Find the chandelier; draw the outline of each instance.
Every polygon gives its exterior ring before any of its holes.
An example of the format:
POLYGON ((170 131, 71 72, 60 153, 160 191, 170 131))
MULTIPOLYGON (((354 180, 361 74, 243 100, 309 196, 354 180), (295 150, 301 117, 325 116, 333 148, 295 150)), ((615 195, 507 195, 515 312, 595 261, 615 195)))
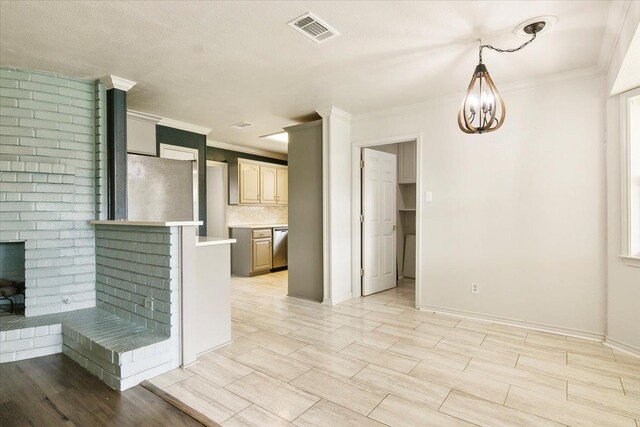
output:
POLYGON ((493 81, 483 60, 483 49, 490 49, 502 53, 511 53, 521 50, 536 39, 536 35, 544 29, 546 21, 537 21, 523 27, 522 31, 532 37, 516 49, 500 49, 488 44, 481 44, 479 48, 479 62, 474 71, 465 97, 458 113, 458 125, 463 132, 469 134, 480 134, 497 130, 504 122, 506 114, 506 106, 493 81))

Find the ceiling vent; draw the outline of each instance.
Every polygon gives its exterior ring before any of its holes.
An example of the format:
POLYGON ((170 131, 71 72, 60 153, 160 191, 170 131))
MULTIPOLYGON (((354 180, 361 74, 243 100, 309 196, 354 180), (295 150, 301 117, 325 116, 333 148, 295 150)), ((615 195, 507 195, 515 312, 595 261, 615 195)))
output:
POLYGON ((238 129, 243 129, 252 126, 252 124, 247 122, 241 122, 231 125, 230 126, 230 127, 238 129))
POLYGON ((339 32, 318 18, 318 17, 311 13, 307 13, 299 17, 288 23, 291 27, 317 43, 322 43, 341 34, 339 32))

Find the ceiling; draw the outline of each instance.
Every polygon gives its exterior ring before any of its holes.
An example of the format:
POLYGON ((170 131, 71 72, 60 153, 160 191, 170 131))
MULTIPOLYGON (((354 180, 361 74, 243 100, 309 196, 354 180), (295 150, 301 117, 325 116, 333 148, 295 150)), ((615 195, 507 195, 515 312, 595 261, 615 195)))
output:
POLYGON ((59 73, 80 78, 98 78, 109 73, 138 83, 129 93, 128 104, 131 109, 211 128, 208 139, 285 153, 287 144, 258 139, 262 135, 274 133, 287 126, 308 120, 317 108, 335 106, 353 115, 457 93, 462 97, 477 59, 477 38, 504 47, 517 46, 525 40, 511 32, 522 21, 541 15, 556 15, 559 22, 526 49, 512 54, 484 53, 484 59, 497 85, 531 79, 565 71, 599 65, 612 47, 606 25, 611 1, 448 1, 444 2, 354 1, 312 1, 162 2, 140 1, 120 2, 4 1, 0 2, 0 64, 59 73), (319 45, 287 26, 289 21, 311 10, 342 35, 319 45), (242 120, 254 126, 241 130, 228 127, 242 120))

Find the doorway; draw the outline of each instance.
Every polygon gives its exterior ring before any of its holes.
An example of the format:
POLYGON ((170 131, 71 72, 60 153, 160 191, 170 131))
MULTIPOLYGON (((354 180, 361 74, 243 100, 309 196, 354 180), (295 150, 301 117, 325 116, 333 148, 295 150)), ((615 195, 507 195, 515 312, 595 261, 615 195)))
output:
POLYGON ((206 175, 207 203, 207 235, 211 237, 220 237, 229 238, 229 230, 227 224, 228 183, 228 167, 227 163, 211 161, 206 161, 207 171, 206 175))
POLYGON ((399 287, 398 292, 415 289, 415 307, 419 308, 420 294, 419 231, 420 191, 419 166, 420 136, 407 137, 384 139, 354 143, 353 152, 354 165, 353 186, 353 241, 358 243, 354 245, 352 257, 354 274, 352 291, 355 296, 364 296, 399 287))

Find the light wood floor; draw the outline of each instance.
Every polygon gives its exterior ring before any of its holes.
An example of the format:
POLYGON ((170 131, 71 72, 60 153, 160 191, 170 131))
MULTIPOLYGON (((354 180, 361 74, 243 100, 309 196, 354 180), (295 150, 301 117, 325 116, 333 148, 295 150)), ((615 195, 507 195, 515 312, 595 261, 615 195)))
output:
POLYGON ((594 342, 496 324, 473 321, 413 309, 414 290, 411 284, 402 284, 397 289, 331 306, 286 297, 287 272, 251 278, 232 278, 233 343, 202 356, 197 364, 185 370, 175 370, 153 380, 154 384, 213 420, 227 426, 432 426, 465 425, 500 426, 525 425, 619 426, 640 427, 640 360, 594 342))

